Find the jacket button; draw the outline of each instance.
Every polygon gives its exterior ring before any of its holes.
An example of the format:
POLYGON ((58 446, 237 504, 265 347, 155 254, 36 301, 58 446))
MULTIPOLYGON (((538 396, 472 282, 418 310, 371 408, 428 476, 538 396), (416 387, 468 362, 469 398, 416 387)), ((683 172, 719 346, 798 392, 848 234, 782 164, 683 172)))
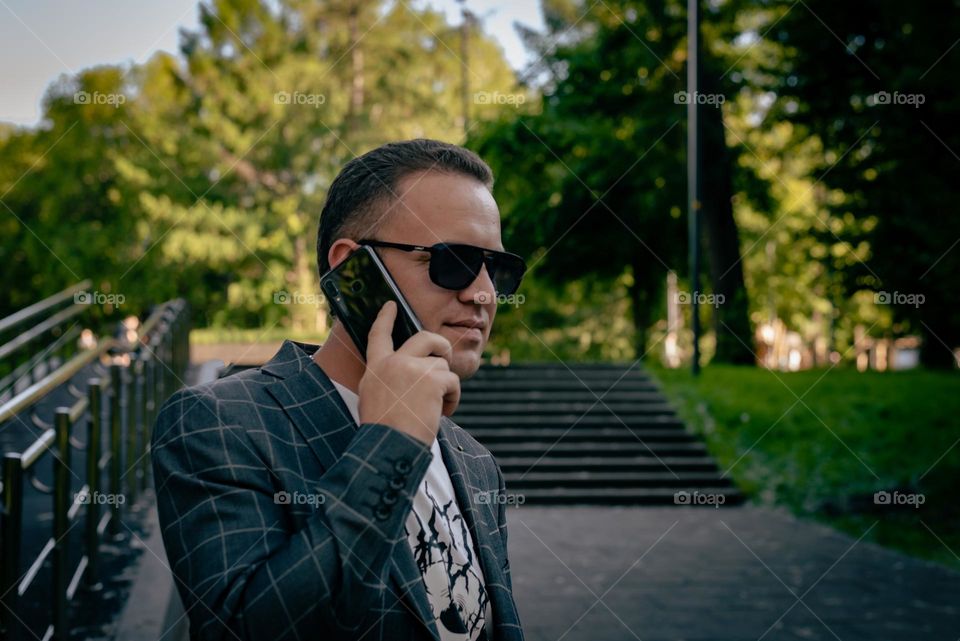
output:
POLYGON ((386 520, 389 518, 391 512, 390 508, 385 505, 380 505, 374 513, 376 518, 381 521, 386 520))
POLYGON ((394 466, 395 470, 401 474, 405 474, 410 472, 412 468, 408 459, 400 459, 396 461, 394 466))
POLYGON ((395 490, 401 490, 405 485, 405 477, 397 476, 390 480, 389 485, 390 489, 395 490))
POLYGON ((382 494, 381 498, 382 504, 389 506, 394 504, 397 502, 398 496, 396 492, 387 491, 382 494))

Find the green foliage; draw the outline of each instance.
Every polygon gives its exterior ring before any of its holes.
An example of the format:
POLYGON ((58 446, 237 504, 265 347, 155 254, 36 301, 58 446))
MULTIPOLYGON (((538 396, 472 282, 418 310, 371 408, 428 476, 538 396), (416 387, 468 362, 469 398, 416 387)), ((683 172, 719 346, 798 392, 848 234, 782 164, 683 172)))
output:
MULTIPOLYGON (((386 141, 423 136, 455 141, 462 139, 461 30, 446 24, 439 13, 398 3, 218 0, 200 5, 200 29, 182 36, 180 57, 159 53, 142 66, 93 68, 51 86, 45 104, 45 126, 35 130, 5 130, 0 137, 0 191, 3 201, 18 218, 0 217, 4 239, 0 252, 13 286, 0 302, 0 315, 88 276, 104 290, 123 292, 131 309, 179 294, 190 300, 199 326, 271 327, 281 323, 296 331, 315 330, 322 313, 314 304, 284 305, 282 291, 295 300, 318 292, 314 237, 327 188, 344 162, 386 141), (77 91, 122 97, 122 104, 78 103, 73 97, 77 91)), ((468 38, 468 80, 472 90, 509 93, 516 81, 495 42, 474 27, 468 38)), ((507 106, 475 103, 472 116, 492 117, 507 106)))
POLYGON ((538 361, 547 362, 568 361, 624 361, 634 356, 634 347, 631 338, 631 322, 626 294, 628 274, 612 286, 594 282, 588 277, 577 280, 559 288, 541 283, 534 274, 526 279, 518 294, 523 297, 517 305, 499 304, 490 341, 485 351, 486 357, 502 363, 507 356, 511 362, 538 361))
MULTIPOLYGON (((44 99, 43 125, 33 130, 0 125, 0 256, 6 277, 0 300, 2 316, 87 277, 99 292, 124 294, 126 309, 94 309, 104 320, 172 296, 186 296, 200 326, 323 331, 323 310, 311 303, 283 304, 317 292, 314 234, 328 185, 345 161, 388 140, 425 136, 463 142, 480 152, 494 168, 505 246, 529 258, 522 306, 502 308, 490 353, 511 349, 513 358, 630 358, 655 344, 645 333, 663 317, 666 270, 686 273, 686 108, 674 98, 686 83, 686 2, 544 0, 545 32, 520 30, 536 61, 517 80, 496 43, 475 26, 469 30, 465 58, 461 32, 436 12, 396 2, 211 0, 202 4, 198 30, 182 34, 180 55, 158 54, 140 66, 91 68, 52 84, 44 99), (469 85, 467 135, 462 121, 464 73, 469 85)), ((777 317, 808 340, 826 336, 831 350, 846 353, 858 324, 876 335, 922 332, 927 362, 950 363, 948 346, 960 345, 960 319, 951 275, 960 270, 960 219, 948 215, 960 142, 954 116, 960 108, 954 87, 956 12, 947 0, 929 5, 876 2, 867 14, 846 3, 722 0, 703 4, 703 47, 711 84, 723 95, 722 121, 731 162, 732 201, 746 285, 734 299, 747 298, 754 325, 777 317), (868 98, 879 92, 924 95, 922 106, 872 104, 868 98), (923 295, 924 304, 877 305, 875 292, 923 295)), ((722 341, 708 336, 703 348, 721 353, 722 341)))
POLYGON ((858 226, 851 242, 861 262, 845 271, 845 290, 864 288, 886 293, 901 329, 924 334, 923 360, 930 365, 953 367, 955 362, 948 346, 960 344, 960 319, 953 280, 960 267, 960 254, 954 248, 960 233, 958 217, 939 214, 953 202, 960 136, 956 121, 960 103, 956 90, 957 51, 954 47, 960 19, 956 3, 948 0, 921 3, 873 2, 865 12, 843 3, 819 0, 790 9, 791 2, 774 3, 784 18, 765 38, 784 53, 764 66, 764 86, 777 96, 767 118, 795 123, 799 131, 815 133, 823 143, 820 172, 825 193, 838 195, 820 201, 833 217, 824 237, 829 243, 836 234, 832 227, 858 226), (868 259, 860 246, 870 244, 868 259))
MULTIPOLYGON (((567 350, 560 345, 612 342, 608 352, 626 355, 619 345, 632 340, 632 324, 610 322, 631 317, 630 305, 625 302, 627 282, 634 282, 646 301, 653 303, 662 291, 667 269, 678 269, 684 264, 685 198, 682 120, 686 110, 673 99, 682 86, 682 60, 677 54, 683 32, 683 19, 677 1, 660 8, 619 2, 605 3, 572 20, 567 6, 547 3, 549 34, 528 34, 528 42, 543 62, 527 74, 543 74, 544 94, 540 102, 501 116, 473 134, 467 142, 490 163, 498 177, 494 192, 502 209, 504 243, 531 258, 528 262, 537 285, 534 305, 543 300, 568 300, 578 282, 616 292, 605 295, 610 302, 587 313, 581 325, 577 314, 563 313, 543 336, 551 349, 567 350)), ((658 306, 648 303, 640 308, 639 327, 649 325, 658 306)))

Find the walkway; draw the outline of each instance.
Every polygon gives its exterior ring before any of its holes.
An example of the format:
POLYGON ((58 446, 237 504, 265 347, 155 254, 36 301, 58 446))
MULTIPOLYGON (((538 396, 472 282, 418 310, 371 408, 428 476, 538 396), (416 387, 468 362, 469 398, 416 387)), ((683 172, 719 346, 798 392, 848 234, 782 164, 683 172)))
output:
POLYGON ((845 641, 956 641, 960 635, 960 574, 937 565, 916 560, 781 512, 753 507, 545 507, 523 506, 508 510, 509 543, 514 592, 528 641, 712 640, 732 641, 841 639, 845 641))

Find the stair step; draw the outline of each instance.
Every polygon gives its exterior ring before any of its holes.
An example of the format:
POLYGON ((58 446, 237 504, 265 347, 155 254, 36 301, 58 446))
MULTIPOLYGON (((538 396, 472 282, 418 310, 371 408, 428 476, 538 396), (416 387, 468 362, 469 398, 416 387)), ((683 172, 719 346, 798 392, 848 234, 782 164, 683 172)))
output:
POLYGON ((516 472, 525 473, 529 471, 565 473, 583 471, 630 472, 671 470, 678 474, 682 471, 702 471, 717 472, 718 468, 712 458, 693 456, 686 457, 664 456, 657 458, 647 456, 599 457, 586 456, 557 458, 537 456, 497 455, 497 461, 505 475, 516 472))
POLYGON ((461 405, 479 403, 487 404, 522 403, 540 402, 544 403, 567 402, 592 402, 599 400, 608 405, 612 402, 648 403, 664 403, 664 398, 661 393, 649 391, 615 391, 604 393, 595 393, 585 388, 578 391, 566 391, 552 392, 539 389, 520 390, 486 391, 479 387, 470 393, 469 398, 462 398, 461 405))
POLYGON ((643 404, 633 403, 609 402, 596 400, 589 402, 537 402, 515 403, 477 403, 472 399, 468 402, 462 403, 457 410, 457 416, 472 415, 498 415, 511 414, 522 415, 537 414, 541 415, 572 414, 584 414, 588 412, 593 414, 641 415, 654 414, 674 414, 673 408, 668 403, 647 403, 643 404))
POLYGON ((649 375, 641 369, 611 368, 543 367, 512 367, 482 366, 474 373, 474 378, 481 377, 504 379, 531 378, 555 378, 630 379, 650 380, 649 375))
POLYGON ((690 434, 656 383, 636 362, 594 363, 527 362, 506 367, 485 365, 461 385, 462 401, 453 418, 496 456, 510 494, 529 504, 561 504, 734 505, 743 501, 743 496, 722 473, 697 436, 690 434))
POLYGON ((623 370, 632 369, 638 371, 643 371, 641 364, 636 361, 624 361, 619 363, 607 361, 586 361, 568 362, 546 361, 525 361, 513 363, 507 366, 488 364, 481 365, 481 369, 500 370, 509 368, 514 370, 537 369, 565 369, 569 368, 576 369, 617 370, 623 370))
POLYGON ((574 391, 584 391, 591 390, 599 394, 615 391, 638 391, 659 393, 660 391, 652 382, 628 380, 612 381, 590 381, 582 382, 575 379, 565 380, 542 380, 534 379, 506 380, 502 379, 478 380, 474 377, 461 382, 462 390, 503 391, 536 390, 543 392, 574 391))
POLYGON ((632 429, 640 427, 683 427, 683 423, 674 415, 614 416, 610 415, 576 414, 563 414, 548 416, 533 415, 529 416, 511 414, 499 416, 461 416, 457 413, 452 417, 455 422, 470 431, 474 428, 489 427, 518 427, 522 426, 541 427, 568 427, 572 425, 621 427, 625 425, 632 429))
POLYGON ((517 491, 527 488, 551 487, 556 488, 613 487, 661 487, 682 488, 696 487, 701 489, 731 486, 730 479, 720 478, 720 473, 675 471, 639 472, 573 471, 565 473, 533 471, 527 473, 514 473, 504 474, 507 490, 517 491))
POLYGON ((571 443, 543 441, 539 442, 526 441, 519 443, 508 443, 492 442, 484 444, 498 459, 502 455, 543 455, 553 457, 578 456, 591 456, 589 455, 616 457, 639 456, 661 457, 667 455, 705 455, 706 449, 700 442, 643 443, 638 441, 618 443, 571 443))
POLYGON ((719 488, 704 490, 694 487, 682 488, 546 488, 526 489, 521 492, 508 491, 507 496, 522 497, 523 504, 634 504, 657 505, 689 505, 693 507, 708 507, 712 509, 737 505, 743 502, 743 495, 734 488, 719 488), (678 493, 685 492, 692 497, 696 497, 685 503, 676 501, 678 493), (717 497, 710 502, 692 502, 717 497))
POLYGON ((652 429, 630 430, 622 426, 616 427, 577 427, 571 428, 491 428, 470 430, 470 434, 482 443, 505 441, 563 440, 568 441, 641 441, 646 442, 669 441, 696 441, 695 437, 678 428, 672 429, 652 429))

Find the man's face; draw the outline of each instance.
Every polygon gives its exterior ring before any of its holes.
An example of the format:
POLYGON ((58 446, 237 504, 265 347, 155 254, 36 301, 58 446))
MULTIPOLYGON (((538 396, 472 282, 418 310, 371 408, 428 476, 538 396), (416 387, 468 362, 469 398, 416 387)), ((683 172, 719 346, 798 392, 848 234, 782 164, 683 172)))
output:
MULTIPOLYGON (((386 241, 429 246, 439 242, 464 243, 502 251, 499 210, 493 197, 482 183, 468 176, 452 173, 423 172, 410 175, 400 181, 395 190, 397 198, 384 212, 383 223, 377 232, 365 235, 386 241)), ((474 281, 461 291, 448 290, 433 283, 429 276, 429 252, 377 247, 377 251, 425 329, 440 334, 449 340, 454 351, 450 369, 462 379, 471 377, 478 369, 482 352, 489 338, 497 308, 494 286, 485 265, 474 281), (456 325, 477 320, 483 325, 479 330, 456 325)))

